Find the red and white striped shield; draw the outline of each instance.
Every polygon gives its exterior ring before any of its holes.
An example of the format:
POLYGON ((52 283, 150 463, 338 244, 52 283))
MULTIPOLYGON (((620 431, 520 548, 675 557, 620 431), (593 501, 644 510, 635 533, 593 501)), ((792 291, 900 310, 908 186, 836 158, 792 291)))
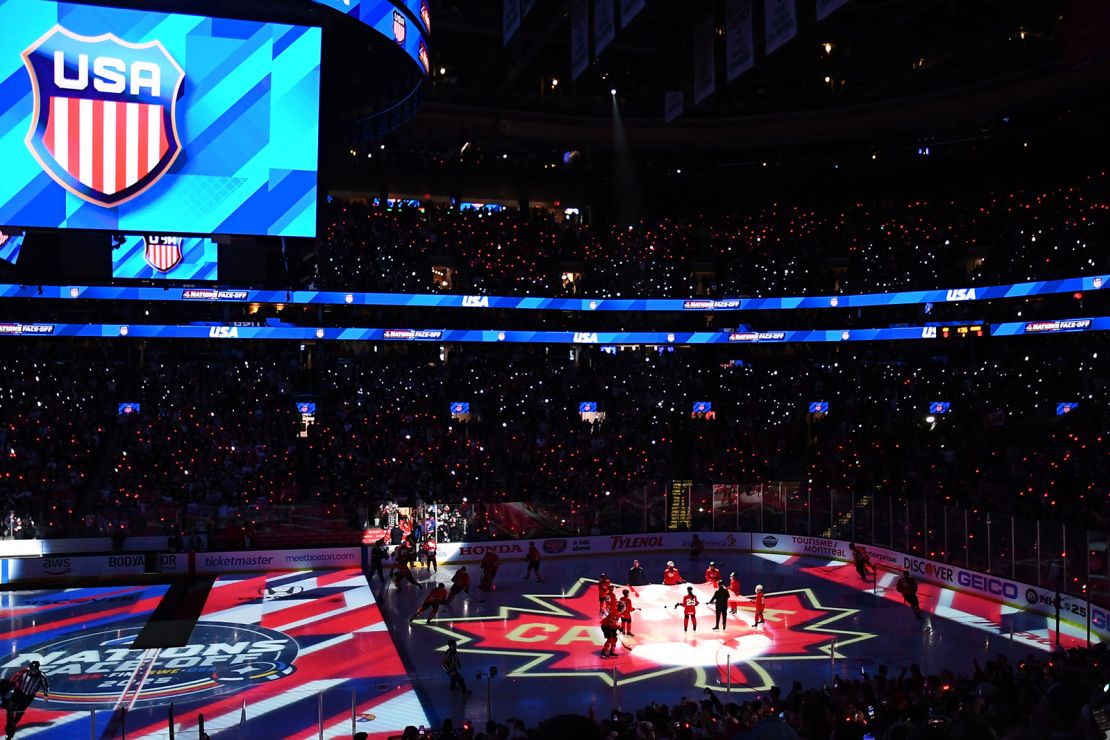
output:
POLYGON ((144 260, 154 269, 161 272, 167 272, 182 261, 182 238, 174 236, 144 236, 144 260))
POLYGON ((406 39, 407 31, 406 19, 399 10, 393 10, 393 33, 396 43, 403 45, 406 39))
POLYGON ((176 127, 176 113, 185 73, 158 40, 133 45, 109 34, 93 37, 78 36, 58 24, 22 54, 33 85, 35 112, 26 143, 44 170, 62 186, 84 200, 104 207, 116 206, 145 192, 165 174, 182 149, 176 127))

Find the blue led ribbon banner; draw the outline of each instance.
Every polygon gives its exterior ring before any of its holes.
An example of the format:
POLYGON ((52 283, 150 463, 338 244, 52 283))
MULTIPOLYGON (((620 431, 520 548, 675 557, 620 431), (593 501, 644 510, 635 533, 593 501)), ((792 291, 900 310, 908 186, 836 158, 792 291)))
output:
MULTIPOLYGON (((306 341, 477 343, 573 344, 588 345, 725 345, 927 340, 938 341, 935 327, 924 326, 868 329, 717 332, 587 332, 331 327, 271 327, 212 324, 178 325, 64 324, 0 322, 0 337, 83 337, 165 339, 220 339, 306 341)), ((1101 317, 1001 323, 990 325, 990 336, 1029 336, 1055 333, 1110 330, 1110 316, 1101 317)))
POLYGON ((317 3, 333 9, 357 20, 393 42, 399 47, 414 61, 425 76, 429 73, 430 60, 427 36, 432 26, 428 0, 406 0, 402 1, 384 0, 312 0, 317 3))
POLYGON ((277 304, 353 305, 383 307, 454 308, 528 310, 668 312, 741 311, 850 308, 1021 298, 1042 295, 1096 291, 1110 285, 1110 275, 1093 275, 1055 280, 972 288, 845 295, 717 299, 672 299, 650 298, 633 299, 525 297, 325 291, 252 290, 241 288, 217 288, 27 285, 0 284, 0 298, 27 298, 145 301, 226 302, 277 304))

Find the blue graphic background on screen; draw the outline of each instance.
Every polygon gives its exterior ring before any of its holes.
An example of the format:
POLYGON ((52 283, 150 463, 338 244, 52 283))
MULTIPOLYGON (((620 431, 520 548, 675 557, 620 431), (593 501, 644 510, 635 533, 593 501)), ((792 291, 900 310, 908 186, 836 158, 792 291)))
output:
POLYGON ((950 406, 950 402, 931 402, 929 409, 931 414, 944 414, 948 413, 950 406))
POLYGON ((470 413, 469 402, 455 402, 451 404, 451 414, 465 414, 470 413))
POLYGON ((0 238, 3 242, 0 246, 0 260, 6 261, 14 265, 18 260, 22 245, 25 237, 21 234, 17 235, 4 235, 0 234, 0 238))
POLYGON ((1078 402, 1062 402, 1057 404, 1057 415, 1065 415, 1070 413, 1077 409, 1078 405, 1078 402))
POLYGON ((579 407, 579 413, 592 413, 597 412, 598 408, 597 402, 580 402, 579 407))
POLYGON ((299 413, 306 415, 313 415, 316 411, 316 402, 296 402, 296 408, 299 413))
POLYGON ((118 416, 128 416, 140 413, 141 403, 118 403, 118 416))
POLYGON ((712 409, 712 402, 701 401, 703 402, 693 402, 693 413, 709 413, 712 409))
POLYGON ((0 182, 0 224, 149 232, 265 234, 308 237, 315 236, 321 30, 314 28, 49 2, 42 0, 0 0, 0 26, 5 29, 4 53, 0 53, 0 162, 4 162, 5 176, 0 182), (114 207, 100 207, 66 191, 45 172, 24 143, 32 124, 34 101, 31 79, 21 55, 57 24, 82 37, 111 33, 131 45, 157 40, 186 72, 176 113, 181 152, 165 175, 140 196, 114 207))
POLYGON ((811 402, 809 405, 809 413, 828 413, 828 402, 820 401, 816 402, 811 402))
POLYGON ((134 235, 126 235, 123 245, 113 250, 113 278, 128 279, 204 280, 213 281, 218 279, 217 243, 210 239, 188 237, 181 240, 182 259, 177 265, 164 272, 154 269, 145 258, 145 243, 142 236, 134 235))

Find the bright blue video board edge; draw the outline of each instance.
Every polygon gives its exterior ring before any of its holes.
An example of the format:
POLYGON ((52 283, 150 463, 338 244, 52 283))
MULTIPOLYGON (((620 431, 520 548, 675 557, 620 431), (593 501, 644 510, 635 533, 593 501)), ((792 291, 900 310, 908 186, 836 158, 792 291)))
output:
MULTIPOLYGON (((89 22, 88 14, 121 14, 119 22, 123 24, 127 15, 133 16, 136 29, 151 29, 159 21, 175 32, 181 32, 181 37, 156 38, 162 49, 196 43, 188 34, 187 22, 200 23, 193 31, 207 24, 222 24, 221 29, 233 24, 254 26, 261 30, 296 30, 302 36, 293 39, 289 33, 274 42, 274 49, 281 48, 285 56, 280 60, 275 58, 267 74, 268 78, 276 78, 279 69, 289 73, 283 79, 300 81, 287 88, 287 82, 281 82, 280 89, 288 96, 286 102, 271 99, 267 141, 272 145, 277 142, 275 151, 295 151, 294 157, 310 158, 312 167, 305 169, 288 158, 284 161, 271 157, 268 183, 272 190, 266 197, 257 197, 257 193, 231 210, 215 208, 206 216, 219 221, 192 231, 180 225, 154 229, 153 224, 135 223, 136 219, 159 219, 182 208, 180 198, 191 197, 194 203, 205 196, 196 192, 198 185, 185 186, 178 198, 160 198, 133 200, 130 196, 99 211, 84 198, 74 195, 75 191, 69 184, 63 186, 68 192, 62 209, 51 213, 50 223, 36 217, 24 207, 35 200, 36 190, 41 197, 43 184, 50 185, 61 182, 54 166, 42 166, 41 178, 37 169, 33 187, 22 187, 20 199, 4 196, 4 208, 18 208, 17 212, 7 214, 2 218, 5 224, 21 228, 30 228, 126 231, 199 235, 215 234, 249 234, 303 237, 312 237, 316 235, 319 192, 319 140, 318 131, 320 71, 322 44, 322 29, 318 25, 294 25, 287 23, 213 16, 195 12, 155 11, 56 0, 0 0, 0 10, 10 3, 13 13, 31 14, 22 6, 47 8, 34 16, 38 21, 47 22, 51 13, 67 13, 64 27, 60 16, 49 33, 27 48, 23 55, 29 59, 28 52, 53 36, 83 43, 102 42, 102 37, 111 40, 111 33, 119 34, 117 29, 110 29, 110 34, 87 38, 81 32, 89 22), (315 133, 312 146, 292 149, 280 144, 294 134, 302 137, 307 128, 295 123, 290 125, 290 134, 283 133, 279 125, 283 118, 273 112, 287 105, 295 106, 293 102, 306 84, 314 91, 313 116, 315 133), (314 50, 310 57, 315 60, 311 75, 299 75, 294 63, 307 49, 314 50), (242 222, 266 211, 267 206, 276 216, 269 227, 263 228, 261 223, 251 223, 247 229, 242 222), (311 186, 305 182, 305 174, 311 174, 311 186), (276 198, 286 198, 286 210, 276 198)), ((191 161, 198 161, 195 156, 192 160, 176 156, 166 171, 156 179, 155 185, 163 185, 174 179, 187 175, 195 179, 209 174, 203 168, 191 173, 181 172, 182 162, 187 168, 191 161)), ((214 137, 208 137, 208 129, 197 127, 195 136, 208 148, 214 147, 214 137)), ((23 76, 13 75, 7 80, 26 79, 32 62, 23 60, 17 67, 23 71, 23 76)), ((254 105, 254 98, 247 99, 235 93, 238 103, 254 105)), ((39 137, 35 137, 35 156, 42 162, 39 137)), ((208 113, 188 113, 183 115, 194 115, 207 122, 208 113)), ((122 42, 124 46, 143 48, 149 45, 122 42)), ((184 123, 180 121, 174 124, 174 131, 182 131, 184 123)), ((234 70, 257 68, 246 64, 239 64, 234 70)), ((21 45, 20 39, 9 39, 15 49, 21 45)), ((272 90, 279 89, 278 81, 270 79, 272 90)), ((224 125, 219 131, 232 131, 233 127, 224 125)), ((257 184, 261 179, 251 179, 247 184, 257 184)), ((208 60, 208 56, 197 53, 196 57, 208 60)), ((12 117, 14 108, 8 108, 8 118, 12 117)), ((189 63, 189 75, 196 74, 189 63)), ((233 151, 237 147, 227 146, 226 151, 233 151)), ((19 113, 20 125, 25 114, 19 113)), ((27 143, 32 142, 32 136, 27 136, 27 143)), ((21 58, 17 48, 16 59, 21 58)))
MULTIPOLYGON (((382 328, 207 325, 109 324, 82 324, 2 322, 0 326, 0 337, 55 337, 309 341, 559 344, 596 345, 731 345, 813 343, 938 340, 925 326, 842 330, 791 330, 738 334, 734 332, 594 332, 382 328)), ((991 324, 991 337, 1039 336, 1046 334, 1100 331, 1110 331, 1110 316, 991 324), (1058 328, 1045 329, 1048 324, 1058 328)))
POLYGON ((331 10, 354 19, 401 47, 425 77, 429 75, 430 69, 421 58, 421 48, 426 57, 430 59, 430 48, 428 40, 430 28, 421 15, 421 0, 408 0, 396 3, 389 0, 313 0, 311 1, 331 10), (394 10, 400 11, 407 21, 413 21, 411 29, 406 25, 404 39, 398 42, 389 19, 394 10))
POLYGON ((870 307, 931 303, 951 293, 961 292, 960 301, 1009 299, 1063 293, 1099 290, 1110 286, 1110 275, 1092 275, 1055 280, 959 289, 858 294, 839 296, 810 296, 726 299, 714 301, 715 307, 691 309, 685 305, 691 302, 703 303, 702 299, 639 298, 635 299, 523 297, 475 295, 391 293, 297 290, 257 290, 229 287, 215 287, 202 289, 125 286, 44 285, 40 287, 0 283, 0 298, 33 298, 136 301, 184 301, 247 302, 264 304, 381 306, 431 308, 492 308, 508 310, 615 311, 648 312, 799 310, 870 307), (974 291, 969 298, 966 291, 974 291))

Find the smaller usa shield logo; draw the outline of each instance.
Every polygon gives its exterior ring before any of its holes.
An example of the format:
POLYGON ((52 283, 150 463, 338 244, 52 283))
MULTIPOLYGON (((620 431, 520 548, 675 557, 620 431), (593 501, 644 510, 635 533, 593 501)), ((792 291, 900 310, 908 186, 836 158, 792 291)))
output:
POLYGON ((32 84, 34 111, 25 143, 44 171, 62 187, 88 203, 111 208, 139 196, 161 179, 182 151, 175 117, 186 73, 158 40, 139 44, 127 42, 110 33, 92 37, 80 36, 57 24, 21 53, 32 84))
POLYGON ((420 16, 427 31, 430 32, 430 11, 426 0, 421 1, 420 16))
POLYGON ((144 246, 144 259, 152 268, 160 272, 167 272, 182 261, 182 238, 174 236, 143 236, 144 246))
POLYGON ((1092 282, 1094 288, 1101 288, 1104 280, 1100 277, 1095 277, 1092 282))
POLYGON ((423 39, 419 40, 418 57, 426 75, 430 69, 430 61, 427 49, 423 39))
POLYGON ((403 14, 396 10, 393 10, 393 32, 396 43, 403 45, 406 39, 406 20, 403 14))

